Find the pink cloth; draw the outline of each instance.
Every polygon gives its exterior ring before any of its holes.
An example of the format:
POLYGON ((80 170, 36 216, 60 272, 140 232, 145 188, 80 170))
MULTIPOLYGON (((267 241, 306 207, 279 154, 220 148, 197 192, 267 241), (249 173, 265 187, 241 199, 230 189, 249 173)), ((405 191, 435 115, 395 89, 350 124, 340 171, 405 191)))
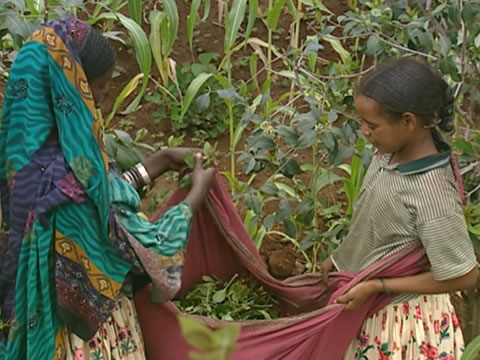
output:
MULTIPOLYGON (((271 277, 241 221, 218 175, 205 205, 195 214, 187 250, 182 289, 183 293, 201 281, 203 275, 212 275, 227 279, 237 273, 250 272, 268 289, 282 298, 298 315, 267 321, 241 321, 242 328, 232 360, 254 359, 259 360, 303 360, 324 359, 331 360, 342 359, 347 347, 359 331, 365 318, 389 303, 389 298, 382 294, 372 297, 357 311, 345 313, 343 305, 333 304, 334 299, 361 281, 371 278, 405 276, 418 273, 425 268, 423 250, 410 248, 401 251, 359 273, 332 273, 327 287, 319 274, 300 275, 283 281, 271 277)), ((150 290, 148 286, 136 296, 135 301, 149 360, 189 360, 188 353, 191 349, 182 336, 176 318, 180 311, 171 303, 155 304, 150 301, 150 290)), ((179 190, 171 198, 161 213, 184 198, 186 192, 179 190)), ((213 328, 221 326, 224 322, 202 317, 196 317, 213 328)))

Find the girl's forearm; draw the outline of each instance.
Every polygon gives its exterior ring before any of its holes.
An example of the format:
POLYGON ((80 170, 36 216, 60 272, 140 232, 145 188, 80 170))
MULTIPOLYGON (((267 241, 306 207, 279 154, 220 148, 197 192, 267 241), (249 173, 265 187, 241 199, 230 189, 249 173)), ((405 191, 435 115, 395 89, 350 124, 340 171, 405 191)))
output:
MULTIPOLYGON (((478 270, 476 266, 468 273, 460 277, 453 279, 441 281, 435 280, 432 272, 428 272, 412 276, 393 278, 385 278, 384 281, 386 287, 391 293, 400 294, 404 293, 421 294, 436 294, 445 293, 468 289, 475 287, 478 282, 478 270)), ((376 289, 379 292, 385 292, 382 284, 378 279, 374 280, 376 289)))

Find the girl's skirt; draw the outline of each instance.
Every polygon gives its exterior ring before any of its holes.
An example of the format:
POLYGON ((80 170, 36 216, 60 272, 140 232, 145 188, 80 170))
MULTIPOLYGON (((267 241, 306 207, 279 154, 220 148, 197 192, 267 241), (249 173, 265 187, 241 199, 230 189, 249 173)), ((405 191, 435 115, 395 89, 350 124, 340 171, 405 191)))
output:
POLYGON ((463 335, 455 311, 448 294, 420 296, 414 299, 398 304, 390 304, 364 321, 360 336, 353 341, 344 356, 344 360, 358 359, 363 360, 431 360, 435 359, 448 360, 460 360, 464 349, 463 335))
POLYGON ((66 360, 146 360, 141 330, 138 321, 133 301, 123 296, 117 304, 109 318, 100 328, 92 339, 88 341, 84 341, 75 335, 64 329, 65 348, 67 351, 67 356, 66 360))

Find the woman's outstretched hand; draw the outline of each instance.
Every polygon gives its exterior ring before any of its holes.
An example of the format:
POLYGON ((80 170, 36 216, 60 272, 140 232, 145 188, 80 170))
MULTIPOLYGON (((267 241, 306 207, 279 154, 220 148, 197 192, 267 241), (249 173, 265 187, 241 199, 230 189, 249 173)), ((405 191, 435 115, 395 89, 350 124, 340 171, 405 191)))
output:
POLYGON ((185 157, 187 153, 193 153, 195 154, 202 153, 202 149, 188 148, 170 148, 163 150, 165 159, 167 162, 169 170, 180 171, 184 170, 188 166, 185 162, 185 157))
POLYGON ((143 163, 152 181, 167 171, 172 170, 180 172, 188 167, 185 161, 185 155, 188 153, 201 153, 201 150, 192 148, 168 148, 163 150, 158 151, 146 159, 143 163))

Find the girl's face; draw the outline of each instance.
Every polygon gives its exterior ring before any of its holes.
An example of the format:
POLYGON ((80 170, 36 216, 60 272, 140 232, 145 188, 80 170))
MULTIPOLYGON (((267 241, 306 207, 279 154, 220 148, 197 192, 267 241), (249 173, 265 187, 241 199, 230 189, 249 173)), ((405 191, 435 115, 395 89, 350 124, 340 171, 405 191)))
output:
POLYGON ((382 153, 394 153, 399 151, 407 142, 412 128, 410 122, 403 119, 395 121, 383 111, 375 100, 362 95, 355 96, 355 107, 362 120, 361 131, 365 138, 382 153))

